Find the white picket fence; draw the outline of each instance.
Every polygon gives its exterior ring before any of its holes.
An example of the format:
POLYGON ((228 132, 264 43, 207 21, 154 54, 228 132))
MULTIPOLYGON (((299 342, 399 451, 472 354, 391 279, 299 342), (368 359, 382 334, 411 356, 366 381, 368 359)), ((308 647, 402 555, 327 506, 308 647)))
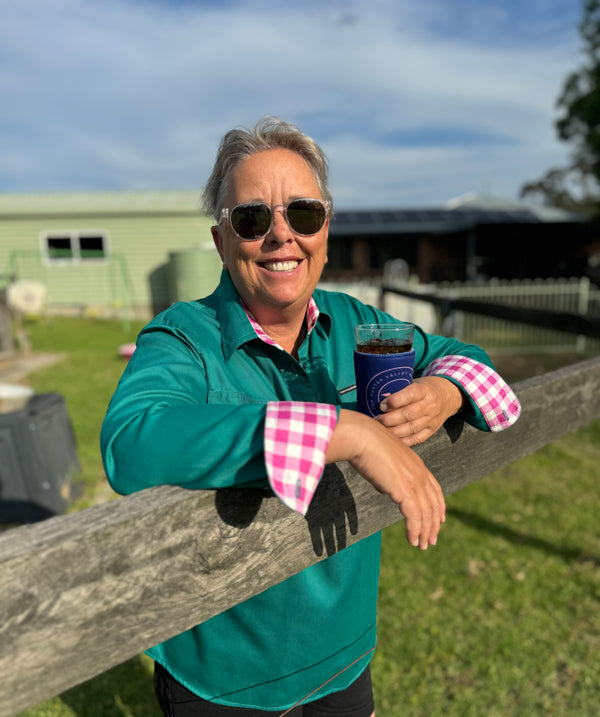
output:
MULTIPOLYGON (((482 284, 473 283, 457 284, 441 284, 436 287, 436 295, 444 297, 490 301, 516 306, 539 308, 552 311, 595 316, 600 316, 600 290, 586 277, 573 278, 520 280, 491 280, 482 284)), ((448 325, 444 327, 446 333, 452 333, 465 341, 477 343, 494 353, 562 353, 595 354, 600 353, 600 341, 563 332, 462 312, 456 312, 448 318, 448 325)))
MULTIPOLYGON (((493 354, 572 353, 591 355, 600 353, 600 340, 470 313, 454 311, 442 322, 439 313, 431 304, 387 293, 383 309, 400 319, 415 322, 427 331, 455 336, 466 342, 480 345, 493 354)), ((503 280, 493 279, 485 282, 430 284, 424 285, 387 275, 386 284, 416 292, 454 299, 470 299, 594 316, 600 316, 600 289, 586 277, 554 279, 503 280)), ((377 307, 380 301, 380 285, 374 282, 322 283, 323 288, 343 291, 377 307)))

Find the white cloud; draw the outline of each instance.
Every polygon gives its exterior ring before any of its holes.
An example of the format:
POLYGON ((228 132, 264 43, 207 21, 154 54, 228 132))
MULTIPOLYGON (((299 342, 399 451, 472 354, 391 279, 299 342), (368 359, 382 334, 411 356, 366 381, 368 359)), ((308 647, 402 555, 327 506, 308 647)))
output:
POLYGON ((513 2, 483 4, 462 0, 469 23, 449 14, 442 0, 307 2, 297 6, 268 0, 243 0, 231 3, 165 3, 139 0, 9 0, 0 30, 0 131, 4 139, 0 151, 0 191, 198 187, 206 180, 220 135, 233 125, 253 123, 261 114, 272 113, 294 121, 323 145, 332 162, 332 189, 339 205, 440 204, 450 196, 488 184, 494 193, 514 196, 520 185, 544 172, 551 165, 564 163, 569 149, 556 141, 553 126, 554 104, 567 73, 578 66, 576 22, 567 30, 554 19, 567 0, 538 0, 527 7, 528 26, 506 15, 513 2), (499 27, 497 41, 482 42, 476 28, 485 27, 488 39, 494 22, 499 27))

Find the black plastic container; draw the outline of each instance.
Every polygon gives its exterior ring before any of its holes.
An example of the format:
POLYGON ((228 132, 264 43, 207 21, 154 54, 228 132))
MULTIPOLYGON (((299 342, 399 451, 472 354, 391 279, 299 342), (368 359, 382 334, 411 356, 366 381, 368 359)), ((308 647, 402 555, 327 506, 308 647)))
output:
POLYGON ((25 523, 39 521, 55 515, 65 513, 71 498, 73 474, 80 471, 80 467, 73 430, 63 397, 56 393, 34 395, 23 409, 7 413, 0 413, 0 523, 25 523))

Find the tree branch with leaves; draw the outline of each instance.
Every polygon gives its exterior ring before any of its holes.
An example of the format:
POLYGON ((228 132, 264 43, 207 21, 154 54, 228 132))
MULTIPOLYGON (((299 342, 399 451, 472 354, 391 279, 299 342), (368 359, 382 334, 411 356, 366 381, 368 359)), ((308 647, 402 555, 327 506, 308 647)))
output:
POLYGON ((571 163, 565 168, 552 168, 540 179, 525 184, 521 189, 521 196, 590 215, 600 215, 600 0, 585 0, 583 19, 579 27, 583 43, 584 65, 566 78, 557 106, 562 113, 556 121, 556 128, 559 138, 572 145, 571 163))

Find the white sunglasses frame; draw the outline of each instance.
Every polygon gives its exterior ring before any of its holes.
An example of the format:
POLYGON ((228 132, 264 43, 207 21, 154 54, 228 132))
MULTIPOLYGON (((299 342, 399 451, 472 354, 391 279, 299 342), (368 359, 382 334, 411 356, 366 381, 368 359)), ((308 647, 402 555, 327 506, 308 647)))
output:
POLYGON ((291 231, 300 236, 305 237, 314 236, 322 229, 330 214, 332 204, 331 201, 307 197, 299 197, 291 200, 285 204, 270 205, 265 202, 244 202, 236 205, 230 209, 226 207, 222 208, 220 213, 219 224, 224 220, 227 220, 236 236, 242 241, 257 241, 264 238, 271 231, 276 211, 281 211, 288 227, 291 231), (271 221, 268 230, 263 234, 259 236, 249 238, 241 237, 234 229, 230 219, 231 214, 239 207, 245 206, 265 206, 269 208, 271 212, 271 221), (301 202, 306 201, 316 202, 322 205, 325 209, 325 218, 323 224, 316 232, 309 234, 302 234, 292 227, 287 216, 287 208, 295 202, 301 202))

